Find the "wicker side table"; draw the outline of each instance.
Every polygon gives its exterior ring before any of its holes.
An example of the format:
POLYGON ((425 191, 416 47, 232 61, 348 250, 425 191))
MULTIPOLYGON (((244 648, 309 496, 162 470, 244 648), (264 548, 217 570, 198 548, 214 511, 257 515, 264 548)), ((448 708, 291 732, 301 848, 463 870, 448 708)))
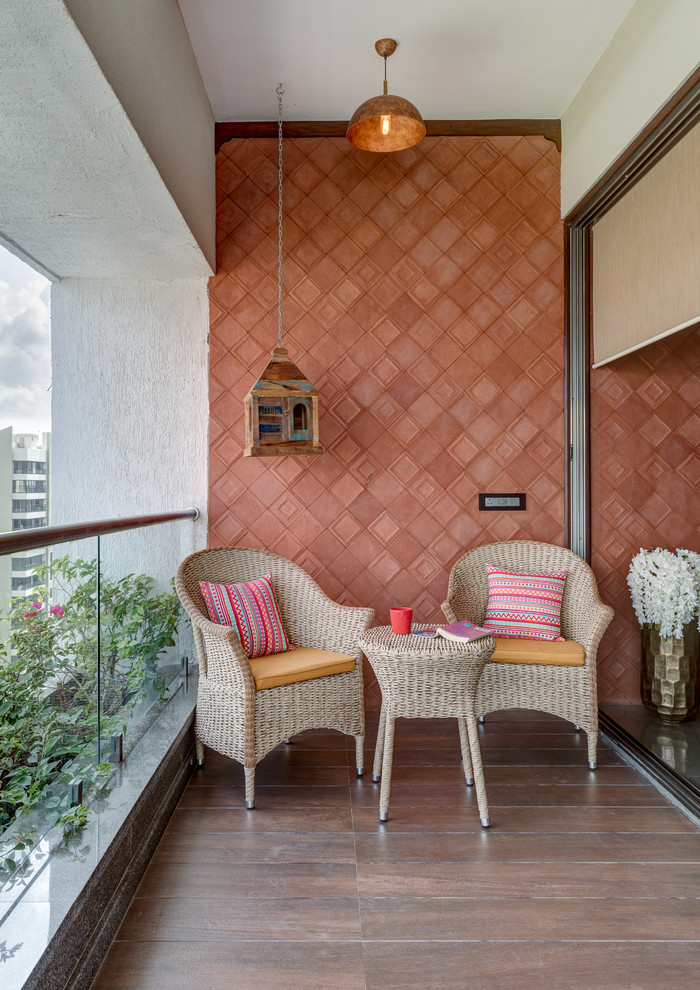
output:
MULTIPOLYGON (((381 782, 379 809, 379 821, 387 821, 390 792, 395 721, 397 717, 420 718, 457 717, 466 785, 476 784, 477 802, 482 826, 488 829, 490 822, 481 758, 475 709, 476 692, 482 672, 495 647, 493 637, 486 637, 465 644, 449 641, 441 637, 427 638, 394 634, 388 625, 365 630, 360 645, 373 669, 382 692, 382 701, 372 779, 381 782)), ((412 630, 428 628, 424 625, 413 625, 412 630)))

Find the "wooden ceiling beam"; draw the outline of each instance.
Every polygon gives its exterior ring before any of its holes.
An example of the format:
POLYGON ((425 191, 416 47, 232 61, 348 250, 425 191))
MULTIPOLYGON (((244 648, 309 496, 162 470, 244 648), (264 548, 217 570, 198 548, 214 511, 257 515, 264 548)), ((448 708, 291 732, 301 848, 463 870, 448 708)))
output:
MULTIPOLYGON (((559 119, 494 119, 490 120, 425 120, 426 136, 458 136, 541 135, 555 143, 557 149, 561 151, 561 123, 559 119)), ((233 138, 276 138, 278 134, 278 125, 276 121, 233 122, 216 122, 215 127, 215 146, 217 152, 224 143, 233 138)), ((348 121, 284 121, 283 126, 283 136, 293 138, 320 137, 345 137, 348 121)))

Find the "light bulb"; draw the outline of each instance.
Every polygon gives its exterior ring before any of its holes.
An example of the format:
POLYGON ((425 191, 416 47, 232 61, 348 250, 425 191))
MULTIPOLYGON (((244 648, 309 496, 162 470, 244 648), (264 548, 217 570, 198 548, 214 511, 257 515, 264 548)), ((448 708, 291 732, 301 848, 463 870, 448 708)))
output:
POLYGON ((384 136, 388 135, 390 130, 390 123, 391 119, 389 115, 381 115, 381 129, 384 136))

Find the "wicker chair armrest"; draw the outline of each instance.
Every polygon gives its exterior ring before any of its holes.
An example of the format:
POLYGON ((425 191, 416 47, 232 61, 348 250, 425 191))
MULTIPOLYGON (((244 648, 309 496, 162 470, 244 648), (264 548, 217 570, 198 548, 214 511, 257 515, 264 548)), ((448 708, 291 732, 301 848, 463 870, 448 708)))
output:
POLYGON ((308 595, 303 610, 305 612, 302 636, 299 643, 294 644, 330 650, 355 656, 358 660, 361 654, 359 643, 362 633, 372 625, 376 612, 371 608, 341 605, 328 597, 320 588, 316 587, 313 593, 308 595))
POLYGON ((585 648, 587 659, 594 661, 598 645, 614 614, 613 609, 602 601, 595 576, 591 568, 585 565, 585 569, 579 572, 576 586, 565 595, 562 610, 562 634, 578 642, 585 648))
POLYGON ((200 636, 195 635, 195 640, 198 650, 201 671, 211 680, 241 691, 255 691, 254 679, 247 655, 236 632, 233 627, 212 622, 196 609, 191 616, 193 625, 200 636))
POLYGON ((596 594, 596 599, 588 608, 585 616, 586 624, 585 630, 577 631, 576 639, 583 645, 586 651, 586 658, 588 663, 594 662, 596 657, 598 647, 607 628, 614 616, 614 610, 609 606, 604 604, 596 594))
POLYGON ((218 639, 228 641, 232 643, 237 642, 240 647, 240 640, 233 627, 213 622, 197 611, 190 615, 193 625, 197 626, 203 634, 218 639))
POLYGON ((444 615, 448 623, 452 623, 458 621, 458 617, 455 613, 450 600, 447 600, 442 603, 441 607, 444 615))

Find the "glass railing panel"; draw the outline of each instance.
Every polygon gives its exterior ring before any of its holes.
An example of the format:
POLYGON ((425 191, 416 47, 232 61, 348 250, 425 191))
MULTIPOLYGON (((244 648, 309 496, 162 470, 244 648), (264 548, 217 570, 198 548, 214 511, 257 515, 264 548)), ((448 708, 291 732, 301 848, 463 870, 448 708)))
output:
POLYGON ((181 560, 194 550, 195 528, 190 520, 179 520, 150 527, 100 536, 100 678, 102 759, 114 759, 120 745, 126 753, 133 747, 154 714, 177 688, 194 653, 191 629, 174 590, 174 577, 181 560))
POLYGON ((83 803, 100 778, 97 738, 99 734, 97 584, 97 537, 0 557, 0 861, 0 888, 57 822, 68 828, 80 824, 87 813, 83 803))
POLYGON ((5 901, 32 881, 42 861, 45 836, 53 846, 64 830, 74 830, 88 818, 90 803, 113 778, 115 763, 133 747, 162 706, 185 681, 185 674, 194 657, 193 635, 173 589, 174 575, 181 560, 195 550, 196 529, 189 518, 0 556, 0 894, 5 901))

